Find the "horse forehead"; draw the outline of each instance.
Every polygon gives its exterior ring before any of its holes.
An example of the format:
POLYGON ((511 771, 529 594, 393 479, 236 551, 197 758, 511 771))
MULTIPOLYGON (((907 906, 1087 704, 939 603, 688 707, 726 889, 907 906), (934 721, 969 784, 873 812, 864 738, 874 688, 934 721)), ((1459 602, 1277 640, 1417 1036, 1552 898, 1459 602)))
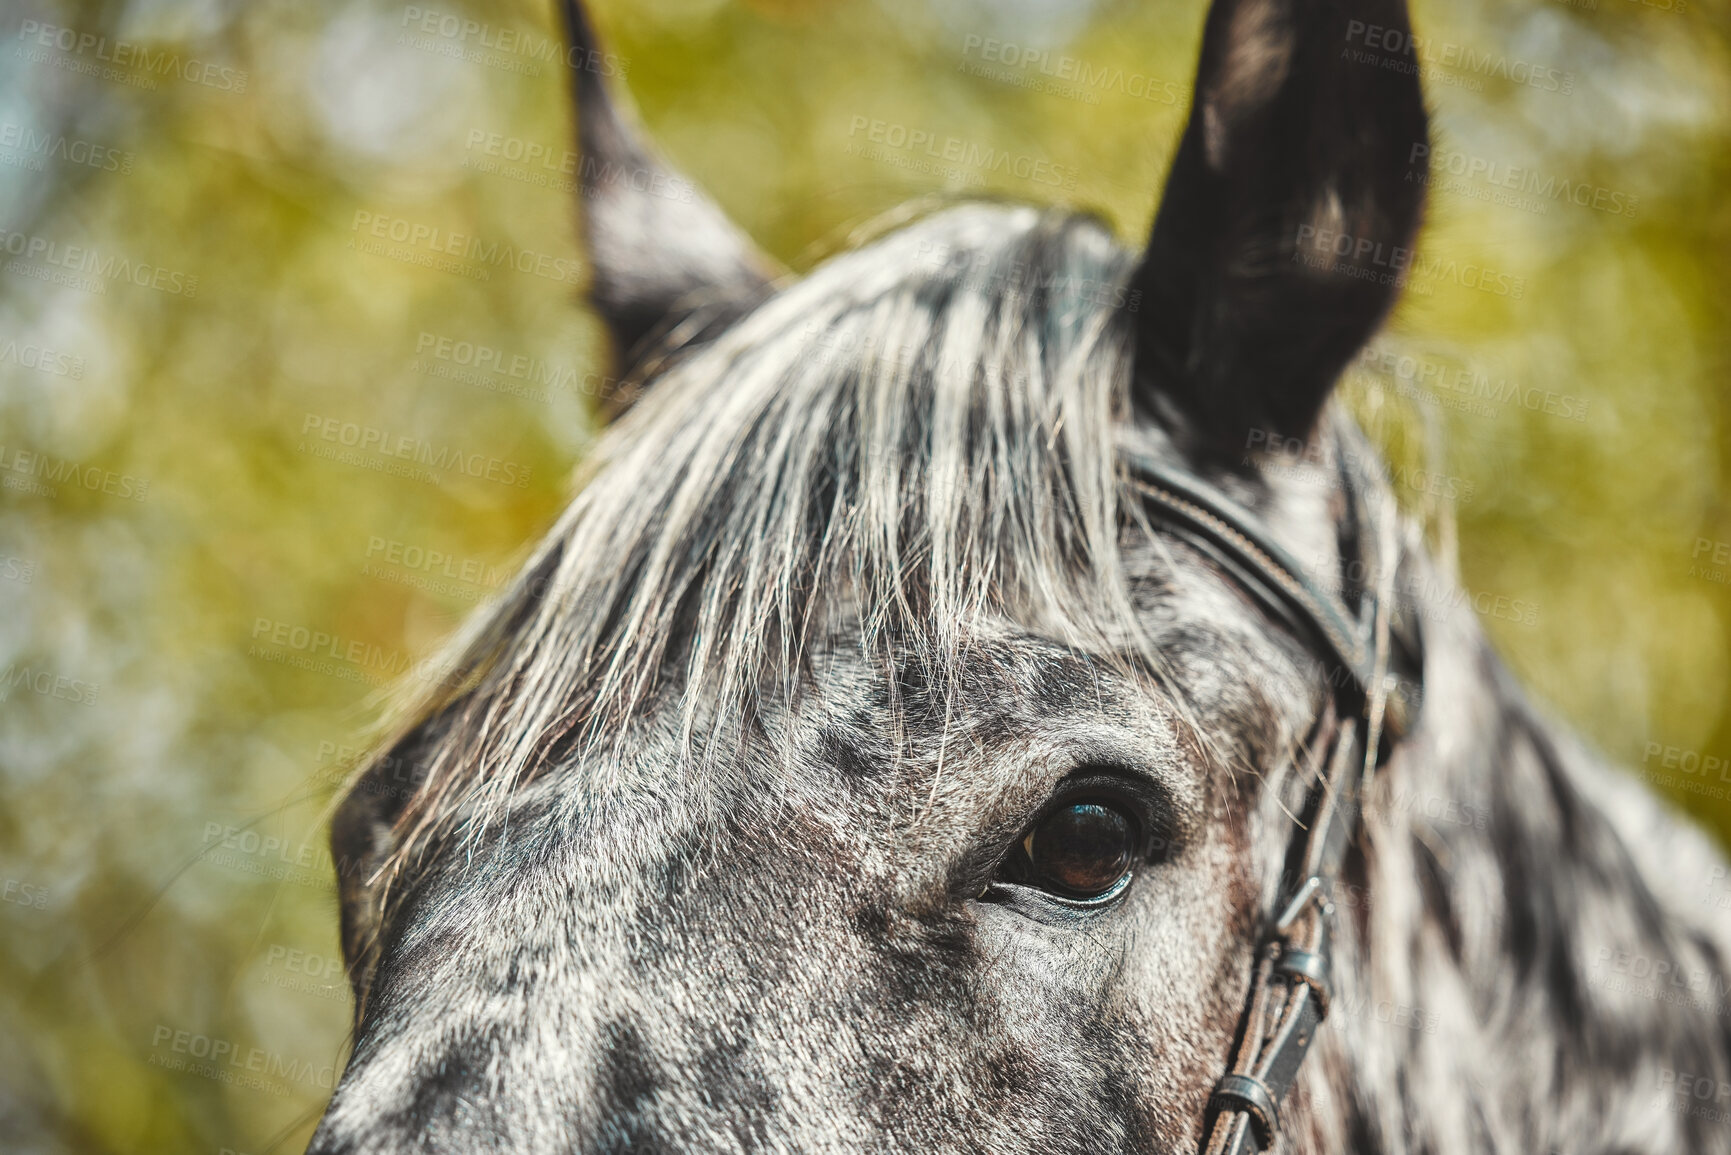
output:
POLYGON ((871 726, 890 714, 911 734, 946 729, 986 716, 1000 722, 1032 714, 1052 723, 1069 713, 1132 711, 1143 701, 1141 692, 1117 655, 1097 655, 1032 633, 1014 622, 994 621, 980 626, 958 653, 934 660, 913 649, 886 659, 871 659, 847 641, 815 650, 808 664, 809 676, 796 718, 812 726, 834 726, 840 718, 871 726))
POLYGON ((1197 725, 1216 734, 1281 728, 1268 703, 1289 698, 1300 709, 1305 695, 1277 695, 1280 647, 1229 583, 1179 552, 1134 550, 1126 559, 1148 579, 1137 599, 1153 642, 1187 700, 1178 705, 1156 675, 1115 653, 1093 653, 997 615, 974 622, 965 654, 941 665, 919 656, 916 644, 886 659, 862 649, 857 618, 832 616, 803 658, 798 691, 787 699, 769 695, 740 734, 734 756, 699 766, 675 716, 649 719, 612 752, 559 767, 522 790, 512 804, 511 857, 530 874, 551 870, 578 890, 625 901, 705 887, 727 888, 729 876, 803 865, 815 880, 821 867, 852 872, 839 879, 915 874, 933 876, 1001 815, 1034 807, 1065 775, 1089 764, 1136 766, 1158 775, 1177 805, 1199 814, 1217 775, 1197 752, 1197 725), (713 866, 727 855, 735 856, 723 872, 713 866))
MULTIPOLYGON (((1197 725, 1216 731, 1248 731, 1289 721, 1266 710, 1275 697, 1302 707, 1305 694, 1283 694, 1281 657, 1290 649, 1261 625, 1242 595, 1205 567, 1163 549, 1136 559, 1138 567, 1157 572, 1138 597, 1159 672, 1129 648, 1099 654, 1031 630, 1023 623, 996 616, 976 622, 964 653, 941 662, 920 655, 916 646, 886 658, 861 649, 857 618, 825 633, 802 657, 797 693, 765 698, 748 725, 723 741, 737 742, 735 755, 709 767, 695 767, 687 736, 674 721, 645 725, 617 757, 569 768, 543 783, 531 807, 558 811, 565 825, 590 835, 610 829, 607 841, 651 853, 695 832, 714 839, 723 819, 773 819, 789 839, 831 840, 841 828, 882 826, 887 817, 904 818, 905 802, 991 805, 1024 784, 1036 789, 1087 761, 1168 768, 1193 754, 1197 725)), ((1176 780, 1168 785, 1186 796, 1192 784, 1176 780)))
POLYGON ((816 745, 850 765, 860 762, 860 743, 879 748, 893 736, 928 749, 939 739, 1063 733, 1066 728, 1145 728, 1172 738, 1180 714, 1188 725, 1233 731, 1294 722, 1310 704, 1302 662, 1303 642, 1274 628, 1246 592, 1189 546, 1160 536, 1138 536, 1124 543, 1122 560, 1136 623, 1101 623, 1104 632, 1087 644, 1064 638, 1059 630, 997 614, 982 615, 967 626, 964 651, 952 661, 937 663, 918 656, 933 649, 930 638, 892 659, 868 656, 858 644, 859 618, 851 606, 832 610, 826 640, 807 657, 797 709, 786 712, 769 741, 784 746, 816 745))
POLYGON ((1174 795, 1191 793, 1179 769, 1187 745, 1170 710, 1127 671, 1049 641, 1005 638, 982 644, 958 667, 940 675, 910 656, 885 665, 853 653, 821 649, 811 655, 802 692, 782 708, 765 707, 739 737, 736 754, 706 764, 693 759, 675 726, 649 725, 621 749, 562 767, 521 789, 499 831, 501 902, 511 891, 510 877, 557 876, 576 890, 631 905, 632 898, 727 886, 729 877, 766 870, 842 868, 879 878, 923 865, 935 871, 1005 811, 1034 805, 1063 775, 1088 762, 1136 765, 1170 777, 1174 795))

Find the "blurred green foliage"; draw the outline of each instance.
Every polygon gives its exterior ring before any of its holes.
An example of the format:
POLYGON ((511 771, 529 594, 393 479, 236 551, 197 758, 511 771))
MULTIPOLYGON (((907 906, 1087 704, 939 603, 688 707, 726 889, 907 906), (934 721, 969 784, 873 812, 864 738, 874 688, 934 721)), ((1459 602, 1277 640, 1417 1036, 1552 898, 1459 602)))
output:
MULTIPOLYGON (((31 3, 0 19, 0 818, 0 1148, 17 1152, 298 1151, 340 1066, 348 1017, 323 816, 384 694, 498 583, 561 509, 565 477, 594 433, 593 390, 604 350, 578 299, 564 74, 543 51, 555 32, 542 4, 156 0, 31 3)), ((1731 413, 1731 32, 1726 0, 1525 0, 1517 5, 1429 0, 1416 10, 1437 137, 1426 259, 1389 330, 1351 374, 1351 398, 1387 448, 1411 507, 1424 514, 1512 665, 1559 713, 1722 835, 1731 832, 1731 772, 1688 773, 1689 757, 1731 759, 1731 413)), ((1097 209, 1130 239, 1142 235, 1183 117, 1203 2, 1011 0, 611 0, 595 14, 657 139, 767 248, 799 270, 842 246, 853 227, 918 195, 990 194, 1097 209), (960 163, 870 144, 873 121, 964 143, 960 163), (966 163, 967 144, 1024 157, 1023 174, 966 163)))

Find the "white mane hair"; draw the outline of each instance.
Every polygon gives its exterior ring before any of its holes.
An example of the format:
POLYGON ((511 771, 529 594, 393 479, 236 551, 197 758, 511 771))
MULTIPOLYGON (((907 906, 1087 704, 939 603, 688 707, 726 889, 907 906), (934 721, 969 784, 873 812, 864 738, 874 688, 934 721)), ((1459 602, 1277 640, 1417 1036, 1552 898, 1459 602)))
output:
POLYGON ((1078 641, 1136 635, 1118 552, 1121 511, 1129 508, 1114 450, 1130 372, 1124 285, 1132 259, 1096 220, 1071 213, 972 203, 946 210, 831 260, 704 346, 677 352, 641 401, 596 443, 578 495, 513 587, 457 639, 441 667, 451 674, 403 710, 412 727, 443 711, 442 739, 408 815, 393 871, 457 811, 472 819, 499 806, 549 758, 624 740, 646 711, 675 707, 690 772, 714 771, 721 727, 700 736, 698 718, 741 719, 765 695, 792 696, 818 599, 842 596, 857 610, 865 653, 895 645, 941 683, 960 669, 969 623, 995 611, 1078 641))

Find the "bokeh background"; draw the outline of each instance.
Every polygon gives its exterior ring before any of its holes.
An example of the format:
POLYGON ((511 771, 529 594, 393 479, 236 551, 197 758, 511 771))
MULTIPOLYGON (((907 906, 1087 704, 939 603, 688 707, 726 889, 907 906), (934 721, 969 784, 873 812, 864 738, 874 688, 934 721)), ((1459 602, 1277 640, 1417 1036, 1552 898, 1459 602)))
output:
MULTIPOLYGON (((0 13, 0 1142, 4 1152, 260 1152, 300 1150, 341 1062, 349 1020, 323 814, 391 683, 406 676, 505 575, 555 516, 590 438, 605 348, 580 303, 565 88, 549 3, 373 0, 145 0, 59 4, 22 0, 0 13), (428 450, 431 466, 377 451, 405 437, 428 450), (372 440, 345 448, 345 424, 372 440)), ((1351 399, 1390 452, 1403 497, 1458 568, 1486 627, 1537 696, 1724 839, 1731 831, 1731 327, 1731 5, 1724 0, 1423 0, 1415 14, 1437 135, 1424 257, 1390 329, 1350 374, 1351 399)), ((1204 0, 596 0, 595 17, 656 137, 770 252, 807 269, 861 223, 917 195, 981 193, 1094 208, 1130 238, 1143 235, 1183 117, 1204 0), (1026 158, 1038 180, 870 140, 872 120, 1026 158)))

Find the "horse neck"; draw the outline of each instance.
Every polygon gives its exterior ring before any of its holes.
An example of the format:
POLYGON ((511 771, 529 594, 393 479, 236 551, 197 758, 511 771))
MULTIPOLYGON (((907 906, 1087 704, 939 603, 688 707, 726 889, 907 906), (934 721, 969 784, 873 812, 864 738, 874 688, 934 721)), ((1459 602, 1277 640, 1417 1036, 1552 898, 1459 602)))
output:
POLYGON ((1475 616, 1444 580, 1429 580, 1414 595, 1426 625, 1425 697, 1420 722, 1367 797, 1362 861, 1341 904, 1336 1003, 1328 1022, 1336 1047, 1306 1090, 1314 1107, 1307 1150, 1404 1153, 1486 1151, 1573 1155, 1600 1151, 1731 1152, 1731 937, 1708 889, 1716 882, 1731 903, 1724 861, 1697 830, 1679 821, 1626 773, 1607 767, 1531 704, 1483 637, 1475 616))

